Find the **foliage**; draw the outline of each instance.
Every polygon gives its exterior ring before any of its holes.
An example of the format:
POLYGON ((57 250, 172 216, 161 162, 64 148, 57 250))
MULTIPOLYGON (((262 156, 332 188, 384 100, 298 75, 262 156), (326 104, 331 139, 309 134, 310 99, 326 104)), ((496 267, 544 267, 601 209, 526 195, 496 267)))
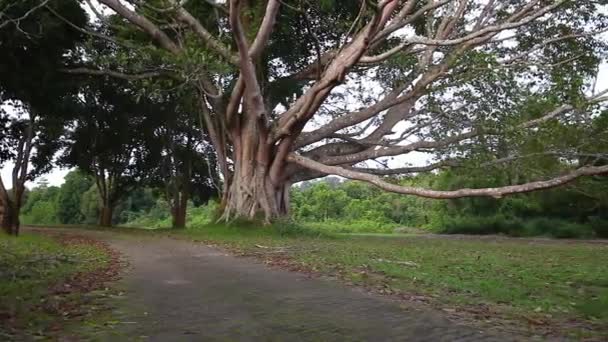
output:
MULTIPOLYGON (((0 97, 3 101, 8 100, 19 100, 41 112, 51 109, 60 102, 71 88, 71 78, 61 71, 62 67, 74 61, 76 55, 67 52, 75 47, 77 43, 83 39, 83 33, 75 30, 67 23, 54 15, 52 11, 60 12, 64 18, 75 25, 84 26, 87 20, 86 12, 76 1, 68 0, 58 0, 49 2, 47 6, 32 12, 29 16, 0 29, 0 43, 4 51, 0 56, 0 97)), ((2 20, 12 17, 16 18, 21 17, 38 4, 37 0, 15 1, 7 7, 7 11, 2 11, 2 20)), ((12 1, 1 1, 6 4, 12 1)))
MULTIPOLYGON (((66 175, 66 181, 59 187, 50 187, 43 185, 31 189, 27 194, 27 198, 24 203, 21 217, 24 224, 93 224, 97 222, 100 209, 100 202, 97 187, 93 184, 91 179, 79 170, 74 170, 66 175)), ((162 202, 151 188, 137 188, 117 203, 117 207, 114 213, 114 220, 118 223, 125 223, 145 214, 152 213, 155 220, 169 216, 168 208, 157 203, 162 202)), ((145 226, 152 223, 147 220, 145 226)))
POLYGON ((93 185, 93 181, 90 177, 79 171, 75 170, 67 174, 64 179, 65 181, 60 188, 61 190, 57 202, 57 216, 59 223, 66 224, 70 224, 81 223, 85 221, 85 217, 81 209, 81 198, 85 192, 89 190, 93 185))
MULTIPOLYGON (((296 221, 327 224, 329 226, 343 226, 336 229, 329 229, 336 231, 340 229, 344 232, 365 231, 376 231, 387 232, 392 227, 400 225, 419 226, 427 225, 429 220, 427 213, 432 205, 430 201, 395 194, 385 193, 378 189, 362 182, 350 181, 335 183, 330 177, 330 181, 308 182, 292 188, 293 217, 296 221)), ((403 184, 414 182, 422 183, 426 182, 425 176, 414 179, 403 180, 403 184)))
MULTIPOLYGON (((479 235, 492 234, 501 234, 518 237, 545 236, 559 238, 592 238, 596 236, 601 237, 601 232, 595 232, 594 224, 582 224, 573 222, 569 222, 562 219, 539 217, 526 220, 515 218, 508 218, 498 215, 496 216, 475 217, 473 216, 457 217, 445 220, 440 230, 441 232, 449 234, 475 234, 479 235)), ((597 221, 596 224, 600 225, 608 222, 601 222, 597 221)))
POLYGON ((80 108, 75 108, 74 114, 76 122, 72 129, 68 131, 66 142, 67 147, 61 161, 66 166, 78 168, 95 179, 98 186, 104 187, 101 199, 105 205, 114 206, 121 197, 137 183, 145 177, 146 167, 142 158, 145 147, 144 143, 155 127, 150 122, 154 120, 144 115, 154 107, 150 101, 137 102, 133 89, 127 87, 127 83, 114 80, 99 79, 84 84, 79 95, 82 99, 80 108))
POLYGON ((58 207, 60 198, 62 193, 60 188, 56 187, 50 187, 43 186, 33 189, 29 192, 21 212, 22 212, 21 219, 23 224, 53 224, 62 223, 59 218, 59 212, 58 207))

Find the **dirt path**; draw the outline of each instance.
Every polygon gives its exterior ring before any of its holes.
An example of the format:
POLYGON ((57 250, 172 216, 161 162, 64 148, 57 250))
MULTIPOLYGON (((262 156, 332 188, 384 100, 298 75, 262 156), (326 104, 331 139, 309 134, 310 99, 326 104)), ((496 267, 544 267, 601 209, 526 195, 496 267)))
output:
POLYGON ((131 267, 118 286, 125 289, 125 295, 118 299, 112 316, 115 321, 112 329, 100 329, 91 338, 96 340, 129 341, 137 340, 154 341, 503 341, 507 339, 490 336, 472 328, 456 325, 446 320, 438 313, 409 308, 380 297, 369 295, 328 280, 310 279, 303 275, 269 268, 251 259, 231 256, 222 251, 201 244, 161 237, 143 236, 82 231, 87 235, 92 235, 108 242, 128 258, 131 267))

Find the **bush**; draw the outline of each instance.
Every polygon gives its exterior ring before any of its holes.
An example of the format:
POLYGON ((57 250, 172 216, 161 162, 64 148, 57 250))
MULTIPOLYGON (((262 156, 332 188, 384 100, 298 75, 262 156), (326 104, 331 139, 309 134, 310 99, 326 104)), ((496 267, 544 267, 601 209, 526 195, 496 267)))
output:
POLYGON ((218 218, 218 210, 219 204, 214 201, 209 201, 207 204, 196 207, 192 206, 189 206, 187 212, 187 226, 191 227, 195 227, 202 226, 215 222, 218 218))
POLYGON ((326 237, 330 236, 328 232, 298 223, 291 220, 282 220, 273 224, 272 227, 280 236, 296 236, 319 237, 326 237))
POLYGON ((601 238, 608 238, 608 220, 596 216, 594 217, 589 218, 589 224, 594 233, 595 233, 596 237, 601 238))
POLYGON ((544 218, 535 218, 526 222, 524 228, 525 236, 547 236, 559 238, 589 238, 594 236, 593 231, 590 225, 580 224, 558 219, 544 218))
POLYGON ((449 219, 444 222, 440 231, 441 233, 452 234, 473 234, 477 235, 502 234, 513 236, 520 236, 520 232, 522 225, 521 221, 517 219, 508 219, 500 215, 495 216, 481 217, 477 216, 463 217, 458 217, 449 219))
MULTIPOLYGON (((570 222, 564 220, 547 218, 536 218, 525 221, 515 218, 507 218, 500 215, 495 216, 481 217, 456 217, 445 221, 440 232, 448 234, 472 234, 477 235, 500 234, 516 237, 521 237, 544 236, 559 238, 590 238, 594 236, 594 228, 589 224, 582 224, 570 222)), ((602 227, 599 223, 597 227, 602 227)))

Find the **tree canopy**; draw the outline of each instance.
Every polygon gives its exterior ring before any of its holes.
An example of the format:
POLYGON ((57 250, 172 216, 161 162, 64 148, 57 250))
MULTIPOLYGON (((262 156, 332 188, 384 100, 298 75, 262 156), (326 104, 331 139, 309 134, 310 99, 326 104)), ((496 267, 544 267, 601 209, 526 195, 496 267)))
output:
MULTIPOLYGON (((503 2, 467 0, 418 1, 272 0, 186 1, 162 0, 146 1, 110 0, 87 1, 51 0, 40 2, 3 3, 2 32, 11 52, 3 57, 12 68, 2 68, 2 99, 21 101, 31 115, 61 123, 65 138, 51 139, 65 147, 63 163, 95 176, 101 202, 111 209, 126 190, 139 183, 162 189, 176 217, 184 215, 185 205, 197 186, 200 198, 220 192, 222 218, 262 218, 266 223, 289 214, 291 184, 331 175, 367 182, 387 191, 430 198, 495 197, 546 189, 570 183, 581 177, 607 174, 604 121, 608 89, 598 89, 598 69, 608 53, 605 36, 608 26, 604 5, 595 1, 548 0, 503 2), (400 182, 409 175, 442 171, 465 176, 492 169, 492 182, 457 181, 443 188, 400 182), (19 39, 8 40, 9 28, 19 39), (43 28, 38 36, 29 31, 37 27, 43 28), (411 163, 415 155, 425 163, 411 163)), ((106 224, 113 215, 106 211, 106 224)))
POLYGON ((81 32, 74 31, 72 25, 84 25, 88 21, 84 10, 76 1, 66 0, 50 1, 0 1, 0 45, 4 51, 0 57, 0 125, 0 136, 2 140, 2 151, 0 155, 0 167, 8 161, 13 163, 11 184, 0 177, 0 205, 3 209, 0 223, 7 232, 17 234, 19 230, 19 214, 26 183, 51 169, 53 159, 60 146, 66 118, 65 114, 69 106, 71 95, 74 90, 71 77, 60 71, 76 57, 73 50, 83 36, 81 32), (55 17, 55 12, 62 12, 68 22, 55 17))
POLYGON ((606 173, 607 167, 579 158, 590 150, 558 139, 573 127, 588 126, 607 97, 606 91, 593 88, 598 66, 607 50, 601 36, 608 22, 600 4, 594 1, 533 1, 489 2, 458 0, 434 1, 253 1, 201 2, 100 0, 99 29, 105 41, 111 41, 115 49, 109 57, 91 53, 82 66, 70 72, 112 76, 134 81, 145 79, 160 86, 165 78, 181 81, 182 88, 195 91, 223 180, 224 217, 264 215, 266 221, 283 215, 288 211, 287 193, 290 184, 331 174, 370 182, 388 191, 437 198, 472 196, 499 196, 554 187, 582 176, 606 173), (472 163, 508 163, 528 154, 561 156, 555 172, 542 178, 528 177, 490 188, 444 191, 396 186, 381 177, 422 172, 472 163), (416 152, 427 153, 430 164, 412 167, 390 159, 416 152))

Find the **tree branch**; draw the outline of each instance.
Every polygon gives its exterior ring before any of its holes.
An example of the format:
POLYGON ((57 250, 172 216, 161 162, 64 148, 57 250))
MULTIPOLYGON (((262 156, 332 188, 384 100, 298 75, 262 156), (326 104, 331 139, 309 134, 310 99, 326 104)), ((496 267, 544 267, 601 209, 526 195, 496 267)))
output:
POLYGON ((251 46, 249 52, 250 58, 256 59, 263 51, 271 35, 280 7, 280 1, 276 0, 269 0, 267 4, 266 11, 259 30, 254 41, 251 46))
MULTIPOLYGON (((43 0, 38 4, 30 9, 20 17, 12 19, 6 19, 6 21, 2 22, 0 22, 0 29, 6 26, 11 23, 17 23, 22 20, 26 19, 28 17, 33 13, 43 7, 47 5, 47 3, 51 0, 43 0)), ((1 14, 3 15, 5 13, 0 13, 1 14)))
POLYGON ((187 11, 182 7, 177 8, 177 18, 181 21, 189 25, 194 31, 206 44, 208 46, 232 64, 237 66, 239 63, 239 57, 232 53, 229 48, 225 46, 219 41, 209 32, 202 26, 202 24, 187 11))
POLYGON ((288 158, 288 161, 309 169, 331 175, 336 175, 355 180, 364 181, 375 185, 384 190, 397 193, 437 199, 449 199, 467 197, 489 197, 500 198, 506 195, 536 191, 556 187, 573 181, 580 177, 587 176, 608 174, 608 165, 596 167, 594 166, 580 168, 564 175, 547 180, 531 182, 523 184, 492 188, 462 189, 450 191, 433 190, 408 186, 402 186, 387 182, 381 178, 376 176, 339 167, 325 165, 310 159, 292 153, 288 158))
POLYGON ((97 76, 108 76, 112 77, 131 81, 151 78, 160 77, 167 77, 177 79, 179 79, 178 75, 170 71, 166 70, 153 70, 145 71, 134 73, 126 73, 117 71, 107 70, 92 69, 83 67, 78 68, 64 69, 59 70, 65 73, 72 74, 92 75, 97 76))
POLYGON ((377 175, 381 176, 405 174, 425 172, 432 171, 441 168, 458 166, 459 162, 456 160, 445 160, 427 165, 414 167, 408 167, 388 169, 366 168, 362 168, 352 167, 344 168, 346 169, 362 173, 377 175))
POLYGON ((149 20, 143 16, 136 13, 120 3, 120 0, 97 0, 101 3, 109 7, 124 18, 148 34, 161 46, 165 49, 175 54, 181 53, 181 49, 159 28, 149 20))

